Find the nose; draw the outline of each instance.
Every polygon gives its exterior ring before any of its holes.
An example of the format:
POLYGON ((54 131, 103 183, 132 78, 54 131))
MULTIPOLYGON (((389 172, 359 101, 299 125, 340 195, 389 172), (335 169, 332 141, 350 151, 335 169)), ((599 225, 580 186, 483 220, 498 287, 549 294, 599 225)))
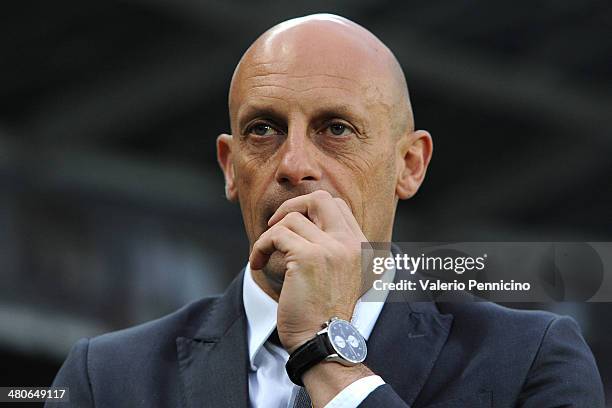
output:
POLYGON ((289 184, 296 186, 306 181, 319 181, 321 178, 321 170, 316 160, 316 148, 309 139, 305 132, 291 132, 284 141, 280 151, 281 157, 276 173, 276 179, 279 184, 289 184))

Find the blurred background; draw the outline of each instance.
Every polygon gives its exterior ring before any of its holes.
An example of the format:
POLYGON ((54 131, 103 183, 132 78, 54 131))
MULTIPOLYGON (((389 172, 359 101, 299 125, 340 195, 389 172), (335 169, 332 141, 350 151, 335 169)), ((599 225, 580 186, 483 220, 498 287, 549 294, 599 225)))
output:
MULTIPOLYGON (((434 156, 424 185, 416 198, 399 204, 394 240, 399 241, 491 240, 496 241, 612 241, 612 8, 609 1, 503 1, 381 0, 264 2, 181 0, 93 1, 58 0, 4 3, 0 23, 0 385, 49 385, 72 344, 79 338, 133 325, 165 314, 196 298, 221 292, 246 262, 248 249, 238 206, 225 202, 222 177, 215 158, 215 137, 228 129, 227 92, 233 70, 243 52, 261 32, 282 20, 315 12, 332 12, 351 18, 376 34, 395 52, 407 75, 418 128, 430 130, 434 139, 434 156)), ((608 394, 612 394, 612 303, 559 303, 521 306, 544 308, 576 317, 598 361, 608 394)))

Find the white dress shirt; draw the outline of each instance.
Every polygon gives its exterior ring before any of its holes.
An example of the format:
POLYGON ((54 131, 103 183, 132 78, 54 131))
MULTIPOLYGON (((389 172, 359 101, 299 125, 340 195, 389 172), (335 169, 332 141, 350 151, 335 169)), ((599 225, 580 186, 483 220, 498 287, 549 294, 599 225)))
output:
MULTIPOLYGON (((291 408, 296 395, 300 387, 292 383, 285 372, 285 365, 289 356, 284 349, 273 344, 267 340, 276 327, 277 309, 278 305, 276 301, 267 295, 253 280, 248 262, 245 269, 243 284, 243 301, 248 323, 247 333, 250 364, 248 377, 250 406, 254 408, 270 407, 291 408)), ((340 392, 327 404, 325 408, 351 408, 356 407, 374 390, 385 382, 378 376, 373 375, 355 381, 340 392)), ((387 292, 380 302, 358 300, 355 307, 351 322, 367 341, 382 309, 387 292)), ((396 270, 388 270, 382 277, 383 281, 391 282, 396 270)))

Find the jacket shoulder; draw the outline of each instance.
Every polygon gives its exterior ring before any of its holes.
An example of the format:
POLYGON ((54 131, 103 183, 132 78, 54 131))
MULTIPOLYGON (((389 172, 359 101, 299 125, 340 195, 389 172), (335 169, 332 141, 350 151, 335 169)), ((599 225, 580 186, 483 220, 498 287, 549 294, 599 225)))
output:
POLYGON ((521 331, 524 335, 533 334, 534 331, 543 333, 555 320, 564 319, 573 319, 550 312, 539 310, 530 310, 516 309, 497 304, 492 302, 482 301, 474 302, 438 303, 438 308, 441 313, 449 313, 453 315, 455 320, 455 324, 478 327, 482 327, 484 330, 521 331))
POLYGON ((573 332, 570 336, 572 343, 584 343, 578 324, 572 318, 545 311, 535 310, 523 310, 510 308, 490 302, 462 302, 438 304, 438 308, 441 313, 453 315, 453 320, 450 341, 463 347, 470 349, 475 353, 484 352, 494 355, 501 361, 513 362, 515 366, 522 363, 526 369, 531 365, 546 339, 550 336, 551 328, 564 327, 573 332))
POLYGON ((100 335, 95 337, 82 339, 74 345, 54 381, 54 386, 69 386, 72 406, 91 407, 95 405, 119 407, 140 407, 151 406, 151 401, 156 401, 155 406, 177 406, 179 402, 179 387, 176 340, 178 336, 190 337, 200 329, 218 302, 219 297, 208 297, 188 304, 177 311, 155 320, 125 329, 100 335))

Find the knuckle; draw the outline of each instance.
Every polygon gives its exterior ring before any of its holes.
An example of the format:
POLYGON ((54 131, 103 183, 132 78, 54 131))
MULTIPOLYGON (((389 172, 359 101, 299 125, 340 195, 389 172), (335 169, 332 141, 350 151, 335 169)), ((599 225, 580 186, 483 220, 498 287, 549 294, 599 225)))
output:
POLYGON ((283 226, 280 224, 276 224, 270 228, 266 233, 270 239, 271 239, 275 238, 278 234, 279 229, 283 226))
POLYGON ((263 233, 260 236, 256 243, 263 243, 264 241, 268 241, 272 239, 275 235, 278 227, 277 225, 274 225, 263 233))
POLYGON ((275 231, 274 236, 275 239, 278 238, 283 235, 288 233, 290 231, 289 228, 284 225, 278 225, 278 226, 275 231))
POLYGON ((305 256, 306 256, 310 259, 316 259, 317 256, 319 251, 317 251, 317 249, 311 245, 304 245, 302 249, 303 252, 305 256))
POLYGON ((285 217, 287 220, 288 221, 294 223, 299 221, 301 217, 301 214, 298 212, 295 211, 291 212, 285 217))
POLYGON ((343 207, 348 208, 348 205, 345 200, 339 197, 335 197, 334 199, 337 203, 343 207))
POLYGON ((332 198, 332 196, 328 191, 324 190, 316 190, 313 194, 315 197, 320 198, 332 198))
POLYGON ((320 248, 311 248, 308 254, 308 258, 316 263, 326 263, 329 259, 327 252, 324 249, 320 248))
POLYGON ((329 247, 331 252, 336 255, 337 253, 337 256, 343 256, 345 253, 345 248, 343 244, 336 242, 332 242, 329 247))
POLYGON ((259 240, 253 244, 252 252, 255 253, 260 252, 261 241, 259 240))
POLYGON ((269 231, 271 230, 267 230, 260 234, 258 238, 255 241, 254 246, 257 245, 264 240, 265 240, 268 235, 269 237, 269 231))

